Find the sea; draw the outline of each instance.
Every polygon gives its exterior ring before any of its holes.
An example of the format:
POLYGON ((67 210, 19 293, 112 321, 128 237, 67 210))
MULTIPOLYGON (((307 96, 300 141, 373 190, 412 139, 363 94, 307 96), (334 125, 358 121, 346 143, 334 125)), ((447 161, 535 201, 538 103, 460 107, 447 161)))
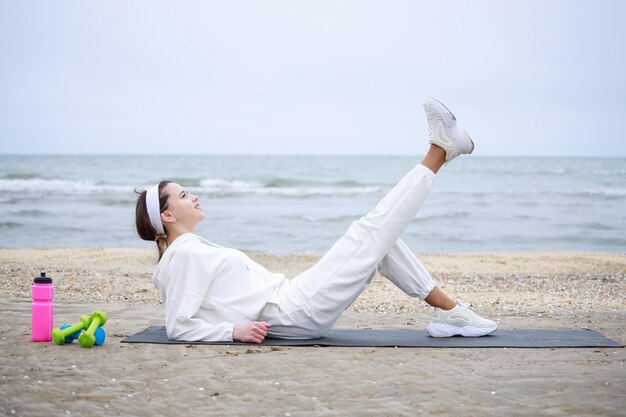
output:
MULTIPOLYGON (((351 222, 366 214, 421 159, 413 156, 301 156, 143 155, 0 155, 0 247, 155 247, 154 242, 141 241, 134 229, 134 212, 138 192, 164 179, 174 180, 198 196, 207 218, 194 231, 215 243, 248 251, 262 251, 280 254, 323 253, 346 231, 351 222)), ((429 197, 402 238, 416 252, 579 251, 626 253, 626 158, 487 157, 473 156, 459 158, 440 169, 429 197)))

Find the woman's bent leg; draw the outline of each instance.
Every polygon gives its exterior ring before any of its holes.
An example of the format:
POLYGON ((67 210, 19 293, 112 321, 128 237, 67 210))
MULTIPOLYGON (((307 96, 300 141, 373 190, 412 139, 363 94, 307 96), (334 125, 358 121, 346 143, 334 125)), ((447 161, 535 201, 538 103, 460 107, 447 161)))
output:
POLYGON ((416 297, 424 301, 437 284, 423 265, 405 243, 402 239, 398 239, 378 266, 378 271, 406 294, 412 297, 416 297))
POLYGON ((268 336, 288 338, 319 337, 332 327, 342 313, 358 296, 367 286, 379 264, 398 240, 418 212, 429 193, 435 177, 434 173, 424 165, 418 164, 380 201, 372 212, 352 223, 345 235, 341 237, 316 265, 294 278, 279 294, 279 301, 264 312, 263 319, 272 324, 268 336))
POLYGON ((416 297, 426 302, 432 306, 448 310, 455 306, 456 302, 446 295, 437 285, 427 270, 403 241, 400 238, 397 243, 393 246, 378 266, 378 271, 406 294, 412 297, 416 297))

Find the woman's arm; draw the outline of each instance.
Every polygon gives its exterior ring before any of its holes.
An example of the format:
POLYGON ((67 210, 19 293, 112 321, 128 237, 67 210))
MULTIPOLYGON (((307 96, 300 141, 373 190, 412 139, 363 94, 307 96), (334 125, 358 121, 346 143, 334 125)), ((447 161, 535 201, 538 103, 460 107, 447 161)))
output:
POLYGON ((211 324, 201 319, 193 317, 197 312, 200 307, 202 300, 195 296, 183 296, 182 298, 173 300, 168 309, 166 323, 166 328, 168 337, 175 340, 196 341, 235 341, 251 343, 262 343, 267 334, 267 330, 271 325, 265 322, 253 322, 246 324, 234 326, 231 322, 222 322, 216 325, 211 324), (170 314, 174 315, 173 319, 169 317, 170 314))
POLYGON ((233 340, 243 342, 262 343, 265 338, 267 334, 267 330, 271 325, 265 322, 253 322, 243 325, 234 326, 232 334, 233 340))
POLYGON ((226 321, 213 324, 195 316, 198 312, 202 303, 202 299, 194 295, 186 294, 175 298, 170 298, 166 303, 166 331, 169 338, 174 340, 197 341, 232 341, 234 324, 226 321))
POLYGON ((166 326, 167 334, 170 339, 192 341, 234 341, 258 343, 262 343, 266 336, 270 324, 265 322, 252 322, 235 326, 232 322, 216 320, 214 324, 208 319, 211 313, 210 308, 201 315, 198 314, 208 293, 213 277, 229 268, 229 258, 222 256, 211 256, 204 252, 182 251, 175 254, 172 258, 169 271, 171 276, 168 282, 166 302, 166 326))
POLYGON ((217 320, 213 323, 199 317, 198 314, 212 281, 213 276, 225 260, 219 257, 213 257, 205 253, 189 250, 175 253, 170 261, 169 270, 169 276, 166 292, 166 329, 169 339, 192 341, 233 341, 233 323, 226 321, 217 320))

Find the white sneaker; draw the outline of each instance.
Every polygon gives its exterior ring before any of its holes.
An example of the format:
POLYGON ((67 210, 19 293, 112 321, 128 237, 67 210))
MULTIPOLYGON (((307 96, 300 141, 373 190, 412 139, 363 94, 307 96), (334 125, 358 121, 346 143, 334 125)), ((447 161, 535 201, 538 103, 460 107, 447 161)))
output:
POLYGON ((438 308, 434 308, 433 317, 427 328, 428 333, 433 337, 449 337, 457 335, 472 337, 483 336, 494 332, 497 328, 497 324, 493 321, 485 319, 469 309, 469 304, 463 302, 458 300, 457 305, 453 308, 449 310, 445 310, 438 308))
POLYGON ((462 154, 471 154, 474 149, 474 143, 467 133, 458 126, 457 119, 447 107, 440 102, 430 97, 425 97, 423 104, 428 122, 429 128, 429 143, 434 144, 444 149, 446 153, 446 162, 447 162, 462 154))

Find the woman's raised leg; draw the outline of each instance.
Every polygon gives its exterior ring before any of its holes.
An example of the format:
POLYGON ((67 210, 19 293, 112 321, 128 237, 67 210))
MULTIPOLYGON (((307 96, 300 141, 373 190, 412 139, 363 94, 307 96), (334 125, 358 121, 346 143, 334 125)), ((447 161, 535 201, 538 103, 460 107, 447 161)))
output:
POLYGON ((262 318, 272 324, 267 336, 286 338, 304 338, 319 337, 332 327, 344 309, 348 307, 368 285, 378 265, 396 243, 422 206, 432 186, 436 173, 444 163, 461 154, 472 153, 474 146, 469 136, 456 125, 456 119, 445 106, 433 107, 432 99, 426 99, 424 104, 428 120, 430 149, 421 164, 416 165, 378 204, 370 213, 352 223, 348 230, 314 266, 293 279, 279 291, 276 302, 264 310, 262 318))
MULTIPOLYGON (((348 307, 367 286, 374 272, 381 261, 398 240, 418 212, 429 193, 435 178, 434 170, 422 164, 418 164, 395 185, 370 213, 353 222, 347 231, 313 267, 293 278, 286 289, 282 292, 279 304, 283 312, 283 327, 278 323, 272 323, 269 335, 276 337, 316 337, 325 333, 336 322, 342 311, 348 307)), ((425 159, 433 169, 438 170, 444 162, 444 154, 437 146, 432 146, 425 159)))

